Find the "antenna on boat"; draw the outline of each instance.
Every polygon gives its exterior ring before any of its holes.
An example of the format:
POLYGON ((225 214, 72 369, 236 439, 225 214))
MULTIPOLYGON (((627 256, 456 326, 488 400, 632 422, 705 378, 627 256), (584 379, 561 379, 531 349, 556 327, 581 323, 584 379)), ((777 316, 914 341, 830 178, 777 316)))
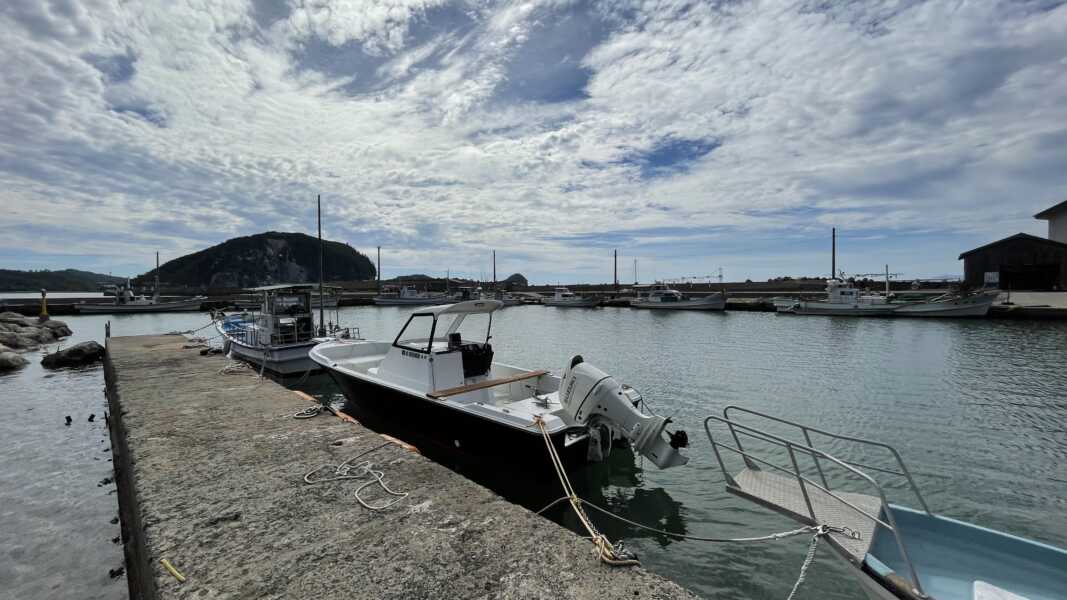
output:
POLYGON ((319 325, 318 329, 320 337, 326 334, 324 319, 324 250, 322 236, 321 207, 321 195, 317 195, 317 213, 318 229, 319 251, 319 325))
POLYGON ((836 228, 832 228, 832 262, 831 279, 837 279, 836 260, 836 228))
POLYGON ((160 287, 159 278, 159 253, 160 252, 156 251, 156 264, 155 277, 154 296, 153 294, 154 303, 158 303, 159 299, 159 285, 160 287))

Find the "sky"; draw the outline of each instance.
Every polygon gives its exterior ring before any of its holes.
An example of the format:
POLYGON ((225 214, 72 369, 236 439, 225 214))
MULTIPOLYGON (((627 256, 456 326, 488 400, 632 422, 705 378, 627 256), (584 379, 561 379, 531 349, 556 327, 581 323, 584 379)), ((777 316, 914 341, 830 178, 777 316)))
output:
POLYGON ((131 276, 151 269, 157 249, 166 260, 236 237, 270 230, 315 233, 315 195, 323 196, 324 234, 372 255, 380 244, 385 277, 414 272, 489 277, 494 248, 500 276, 519 271, 535 282, 611 281, 615 248, 622 280, 653 280, 718 274, 736 280, 830 273, 830 228, 838 227, 838 265, 850 274, 890 269, 910 278, 960 274, 959 252, 1021 231, 1044 236, 1048 225, 1032 215, 1067 198, 1067 5, 1059 1, 716 1, 252 0, 118 1, 98 0, 5 0, 0 3, 0 269, 79 268, 131 276))

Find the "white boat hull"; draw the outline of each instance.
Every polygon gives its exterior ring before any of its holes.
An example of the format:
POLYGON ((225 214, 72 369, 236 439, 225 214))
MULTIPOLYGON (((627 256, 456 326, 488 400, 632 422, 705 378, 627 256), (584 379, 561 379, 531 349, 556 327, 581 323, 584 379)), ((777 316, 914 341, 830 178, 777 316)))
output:
POLYGON ((882 317, 892 316, 895 307, 887 305, 873 305, 869 306, 859 305, 852 305, 818 302, 799 302, 791 308, 778 310, 784 312, 800 315, 851 316, 882 317))
POLYGON ((584 298, 577 300, 559 300, 547 299, 542 301, 542 305, 566 308, 592 308, 598 306, 600 302, 599 299, 591 298, 584 298))
POLYGON ((630 301, 631 308, 638 308, 658 310, 725 310, 726 306, 726 300, 720 293, 702 298, 669 302, 656 301, 652 301, 641 299, 635 299, 630 301))
POLYGON ((81 304, 77 305, 78 312, 84 314, 142 313, 199 311, 206 297, 197 297, 192 299, 173 302, 165 302, 150 304, 81 304))
POLYGON ((431 298, 387 298, 375 297, 374 304, 381 306, 421 306, 445 304, 451 302, 447 297, 431 298))
POLYGON ((309 350, 324 340, 316 340, 294 345, 269 348, 265 347, 250 346, 229 338, 229 357, 251 363, 256 368, 263 368, 274 373, 282 375, 291 375, 302 374, 310 370, 314 372, 320 370, 320 366, 308 357, 309 350))
POLYGON ((947 302, 926 302, 900 306, 894 312, 894 316, 909 317, 944 318, 956 318, 983 317, 987 315, 995 298, 992 294, 947 302))

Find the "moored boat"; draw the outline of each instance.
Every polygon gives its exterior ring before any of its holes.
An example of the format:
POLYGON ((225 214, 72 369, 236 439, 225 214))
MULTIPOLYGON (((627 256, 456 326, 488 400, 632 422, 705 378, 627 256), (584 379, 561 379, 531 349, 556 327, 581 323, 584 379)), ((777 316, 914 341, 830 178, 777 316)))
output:
POLYGON ((575 294, 565 287, 556 287, 552 297, 546 298, 541 301, 542 305, 560 307, 592 308, 600 305, 600 299, 593 297, 585 297, 575 294))
POLYGON ((393 306, 412 306, 444 304, 450 301, 448 294, 432 293, 425 291, 418 291, 413 287, 405 285, 401 286, 386 286, 381 293, 373 299, 376 305, 393 306))
POLYGON ((730 492, 809 526, 828 526, 823 538, 872 600, 1051 600, 1063 597, 1067 586, 1067 550, 933 513, 897 450, 887 444, 826 431, 737 406, 727 406, 722 417, 712 416, 705 419, 705 430, 730 492), (828 440, 833 448, 849 447, 861 452, 864 464, 824 451, 811 440, 828 440), (889 502, 886 489, 908 489, 919 502, 920 510, 889 502), (744 466, 739 470, 728 470, 724 456, 741 456, 744 466), (865 485, 864 493, 840 489, 845 479, 865 485), (884 486, 882 480, 894 477, 900 485, 884 486), (717 438, 711 428, 730 433, 717 438), (871 465, 881 454, 886 464, 871 465))
POLYGON ((308 358, 308 353, 316 344, 353 335, 352 331, 333 324, 331 328, 315 326, 312 302, 312 290, 316 288, 316 284, 283 284, 246 290, 260 298, 258 310, 230 316, 220 315, 215 322, 216 330, 223 336, 225 353, 233 358, 246 361, 261 369, 283 376, 318 370, 319 366, 308 358))
POLYGON ((492 313, 502 307, 496 300, 477 300, 415 310, 393 341, 339 341, 320 344, 310 351, 310 358, 325 368, 359 412, 439 436, 466 452, 489 457, 505 454, 510 462, 549 463, 544 440, 547 436, 566 465, 574 465, 601 458, 612 450, 612 440, 623 440, 662 469, 686 463, 687 458, 678 451, 688 444, 684 432, 664 432, 669 420, 637 411, 640 395, 575 355, 559 377, 544 370, 530 370, 493 361, 494 351, 490 341, 492 313))
POLYGON ((901 304, 894 309, 893 316, 899 317, 953 318, 986 317, 999 294, 999 292, 981 292, 974 294, 966 295, 948 294, 924 301, 901 304))
POLYGON ((135 294, 129 279, 124 286, 112 286, 114 290, 114 302, 107 304, 91 304, 83 302, 76 305, 77 312, 87 314, 102 314, 178 312, 200 311, 203 304, 208 298, 204 296, 197 296, 185 299, 172 301, 161 301, 159 293, 160 288, 159 271, 159 252, 156 256, 155 283, 152 297, 135 294))
POLYGON ((630 307, 637 308, 668 310, 725 310, 726 306, 725 295, 721 292, 713 292, 705 296, 693 299, 661 282, 649 285, 634 286, 636 297, 629 302, 630 307))
POLYGON ((890 316, 895 309, 885 296, 865 292, 856 288, 851 283, 835 278, 826 281, 827 300, 822 301, 798 300, 792 303, 776 303, 777 312, 805 315, 855 316, 872 316, 883 317, 890 316))

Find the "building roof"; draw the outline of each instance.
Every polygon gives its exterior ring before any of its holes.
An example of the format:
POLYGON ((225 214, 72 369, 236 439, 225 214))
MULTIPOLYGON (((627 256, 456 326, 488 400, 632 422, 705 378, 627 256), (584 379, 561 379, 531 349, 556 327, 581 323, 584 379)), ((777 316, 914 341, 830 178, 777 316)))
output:
POLYGON ((1034 218, 1047 220, 1052 218, 1059 213, 1067 210, 1067 200, 1063 201, 1034 215, 1034 218))
POLYGON ((1067 243, 1064 243, 1024 233, 1019 233, 984 245, 962 253, 959 255, 958 259, 962 259, 969 255, 973 254, 986 249, 1012 241, 1020 240, 1024 240, 1041 243, 1055 247, 1067 250, 1067 243))
POLYGON ((477 314, 490 313, 502 307, 503 303, 497 300, 472 300, 453 304, 433 306, 415 311, 414 314, 421 315, 425 315, 429 314, 438 317, 444 314, 477 314))

